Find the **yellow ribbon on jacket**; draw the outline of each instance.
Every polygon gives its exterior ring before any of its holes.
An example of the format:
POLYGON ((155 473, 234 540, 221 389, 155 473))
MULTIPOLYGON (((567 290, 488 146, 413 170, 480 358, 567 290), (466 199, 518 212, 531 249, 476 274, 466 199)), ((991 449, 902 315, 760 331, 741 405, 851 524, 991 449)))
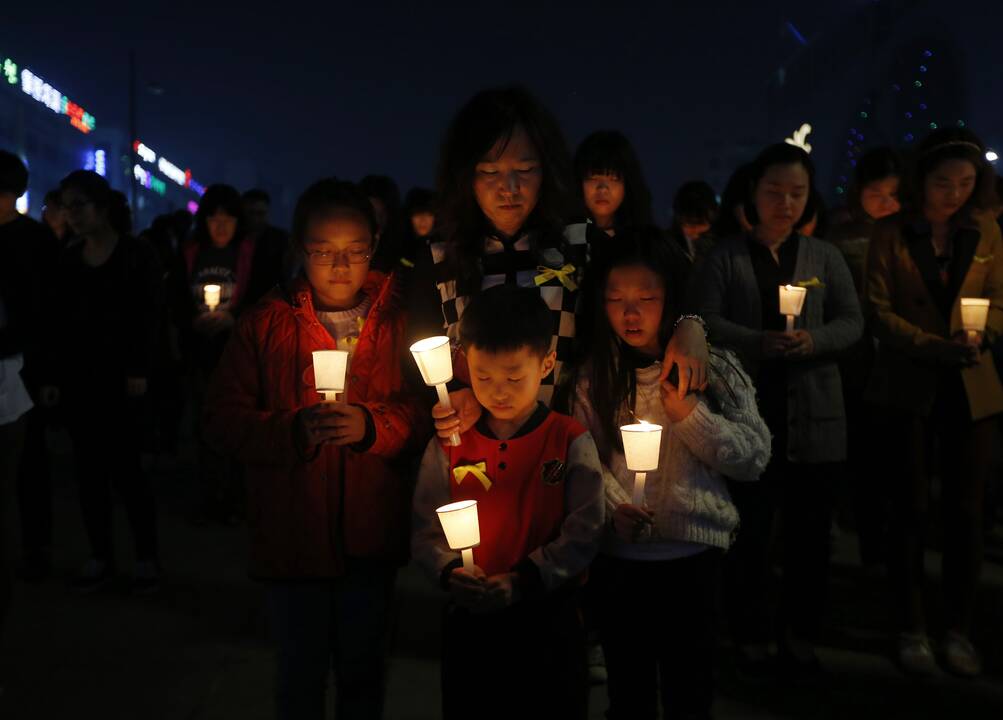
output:
POLYGON ((404 257, 400 257, 400 264, 408 268, 415 268, 415 263, 404 257))
POLYGON ((572 276, 576 269, 574 265, 569 263, 558 269, 550 268, 543 266, 537 266, 539 274, 534 277, 534 281, 537 286, 541 285, 556 277, 567 290, 574 291, 577 289, 577 285, 572 276))
POLYGON ((364 318, 360 316, 356 318, 358 330, 358 336, 347 336, 343 339, 345 344, 349 348, 355 348, 357 345, 361 336, 365 322, 364 318))
POLYGON ((483 461, 475 464, 457 466, 453 470, 454 477, 458 485, 470 474, 474 475, 481 483, 486 491, 490 489, 492 483, 486 474, 486 463, 483 461))
POLYGON ((816 276, 808 280, 798 281, 795 283, 798 287, 807 288, 824 288, 825 284, 821 282, 819 278, 816 276))

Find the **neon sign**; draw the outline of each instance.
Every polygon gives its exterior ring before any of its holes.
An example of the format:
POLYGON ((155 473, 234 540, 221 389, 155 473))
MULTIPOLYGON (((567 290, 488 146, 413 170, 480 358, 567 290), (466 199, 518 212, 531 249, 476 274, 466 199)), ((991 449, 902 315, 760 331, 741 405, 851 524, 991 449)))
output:
POLYGON ((137 164, 134 167, 134 176, 139 183, 144 187, 150 189, 158 194, 162 196, 166 194, 166 183, 161 179, 156 177, 153 173, 149 172, 137 164))
POLYGON ((205 188, 193 178, 190 169, 183 170, 163 156, 158 156, 154 150, 138 139, 134 141, 133 148, 137 155, 143 162, 154 166, 165 176, 180 186, 190 189, 199 195, 204 194, 205 188))
POLYGON ((19 76, 22 91, 30 97, 44 105, 57 114, 66 115, 73 126, 83 133, 89 133, 95 128, 95 118, 81 106, 73 102, 65 95, 42 78, 36 75, 27 68, 22 68, 18 74, 18 65, 9 58, 5 58, 2 64, 3 77, 12 85, 16 85, 19 76))

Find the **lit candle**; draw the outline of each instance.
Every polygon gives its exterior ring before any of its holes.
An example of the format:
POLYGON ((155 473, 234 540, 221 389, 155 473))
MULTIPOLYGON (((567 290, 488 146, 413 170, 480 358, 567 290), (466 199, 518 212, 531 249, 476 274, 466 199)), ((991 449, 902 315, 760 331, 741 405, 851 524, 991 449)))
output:
POLYGON ((641 423, 622 426, 620 428, 627 468, 635 473, 635 479, 632 496, 632 504, 641 507, 644 502, 644 493, 646 473, 657 469, 659 460, 662 426, 641 421, 641 423))
POLYGON ((349 353, 342 350, 320 350, 312 352, 314 365, 315 385, 318 392, 324 395, 325 402, 336 402, 337 394, 345 391, 345 383, 349 353))
POLYGON ((779 295, 780 313, 786 316, 786 332, 791 333, 794 329, 794 318, 800 315, 802 310, 807 292, 807 288, 788 285, 784 286, 779 286, 779 295))
POLYGON ((474 567, 472 548, 480 546, 480 535, 476 500, 466 500, 448 504, 437 509, 437 514, 450 548, 454 550, 460 550, 463 561, 463 567, 469 571, 474 567))
MULTIPOLYGON (((440 403, 447 407, 452 407, 446 385, 453 377, 450 342, 447 336, 435 336, 418 341, 411 346, 410 350, 427 386, 435 386, 440 403)), ((450 445, 457 447, 460 443, 460 438, 458 433, 453 433, 449 439, 450 445)))
POLYGON ((978 334, 985 332, 990 303, 990 299, 978 298, 961 298, 961 316, 963 329, 966 331, 969 342, 973 343, 977 340, 978 334))
POLYGON ((219 307, 221 296, 221 286, 217 284, 208 284, 203 287, 204 293, 204 302, 211 313, 218 305, 219 307))

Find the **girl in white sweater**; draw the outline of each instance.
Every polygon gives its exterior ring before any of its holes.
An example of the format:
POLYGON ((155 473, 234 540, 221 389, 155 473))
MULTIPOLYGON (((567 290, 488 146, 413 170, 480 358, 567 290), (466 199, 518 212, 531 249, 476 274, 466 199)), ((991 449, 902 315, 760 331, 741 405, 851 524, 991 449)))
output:
POLYGON ((659 362, 676 321, 665 280, 676 276, 663 236, 656 228, 641 228, 618 233, 617 242, 592 261, 587 282, 593 326, 587 359, 577 375, 573 411, 595 437, 603 462, 607 517, 611 517, 592 575, 597 621, 608 667, 609 718, 656 718, 660 687, 665 716, 708 717, 712 705, 717 583, 721 557, 740 521, 727 491, 725 476, 738 481, 757 480, 770 458, 770 434, 757 409, 754 386, 733 354, 717 350, 712 351, 707 390, 679 397, 675 376, 659 362), (648 472, 643 508, 631 503, 634 475, 626 466, 618 426, 642 420, 663 425, 658 471, 648 472))

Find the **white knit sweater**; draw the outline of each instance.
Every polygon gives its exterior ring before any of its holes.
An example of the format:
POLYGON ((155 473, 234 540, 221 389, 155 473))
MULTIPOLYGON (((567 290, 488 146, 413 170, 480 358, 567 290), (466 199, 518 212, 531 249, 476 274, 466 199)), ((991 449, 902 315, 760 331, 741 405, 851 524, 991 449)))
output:
MULTIPOLYGON (((708 546, 728 549, 740 518, 731 501, 724 476, 741 481, 757 481, 771 457, 771 435, 758 411, 753 383, 732 352, 715 349, 711 358, 708 390, 687 417, 676 424, 670 421, 662 405, 659 381, 661 362, 636 371, 637 390, 634 417, 663 426, 659 470, 647 473, 644 504, 654 515, 654 527, 634 544, 623 541, 608 524, 601 549, 607 554, 634 559, 661 559, 688 554, 679 550, 680 543, 695 544, 692 553, 708 546)), ((607 441, 594 414, 587 377, 583 374, 576 388, 574 415, 590 429, 604 458, 604 485, 608 518, 620 504, 630 503, 635 474, 627 469, 623 453, 607 441)), ((620 424, 637 421, 625 418, 620 424)))

